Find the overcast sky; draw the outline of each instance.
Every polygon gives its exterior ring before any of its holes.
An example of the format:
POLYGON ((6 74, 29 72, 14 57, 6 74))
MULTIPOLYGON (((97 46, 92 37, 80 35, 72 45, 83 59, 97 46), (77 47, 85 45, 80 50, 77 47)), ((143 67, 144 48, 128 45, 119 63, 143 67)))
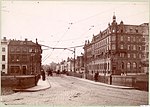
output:
MULTIPOLYGON (((68 2, 62 1, 38 1, 6 1, 2 2, 1 9, 1 32, 2 38, 6 37, 9 39, 23 40, 26 38, 35 42, 36 37, 39 43, 45 45, 52 47, 70 47, 75 46, 84 45, 86 39, 91 41, 93 34, 95 35, 107 28, 109 21, 111 24, 113 15, 115 14, 119 24, 121 20, 126 24, 131 24, 138 25, 144 23, 149 23, 149 2, 115 2, 85 1, 66 1, 68 2)), ((73 52, 66 50, 54 50, 51 49, 47 50, 43 50, 42 56, 42 64, 48 64, 52 62, 59 62, 63 59, 67 60, 67 57, 73 57, 73 52)), ((84 52, 82 47, 80 48, 76 48, 76 56, 84 52)), ((42 50, 47 48, 42 47, 42 50)))

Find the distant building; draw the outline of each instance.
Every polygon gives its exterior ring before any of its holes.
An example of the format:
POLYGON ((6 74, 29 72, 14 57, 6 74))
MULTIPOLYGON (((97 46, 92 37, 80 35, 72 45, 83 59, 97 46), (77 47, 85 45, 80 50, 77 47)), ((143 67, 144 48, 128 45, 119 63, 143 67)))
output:
POLYGON ((2 54, 1 53, 2 57, 1 68, 1 73, 4 74, 8 74, 8 46, 9 40, 5 39, 7 38, 5 36, 1 41, 1 48, 2 52, 1 50, 2 54))
POLYGON ((123 21, 122 21, 118 24, 116 21, 116 17, 114 14, 112 24, 108 24, 108 28, 96 35, 93 35, 92 42, 86 41, 84 46, 85 60, 85 64, 86 72, 91 74, 97 72, 104 74, 104 75, 109 74, 118 74, 125 73, 129 74, 134 73, 145 73, 144 69, 142 69, 143 61, 142 59, 147 60, 148 57, 144 57, 144 54, 148 54, 146 50, 145 49, 145 45, 146 43, 148 47, 148 41, 144 41, 144 38, 148 38, 148 23, 140 25, 128 25, 123 23, 123 21))
POLYGON ((26 75, 40 73, 41 67, 41 61, 42 55, 41 57, 42 51, 41 47, 38 43, 36 38, 36 43, 32 42, 33 41, 28 41, 26 38, 25 41, 19 40, 10 40, 9 44, 8 45, 8 74, 13 75, 13 74, 20 75, 26 75))
POLYGON ((76 72, 83 73, 84 71, 84 57, 82 56, 77 56, 76 63, 76 72))

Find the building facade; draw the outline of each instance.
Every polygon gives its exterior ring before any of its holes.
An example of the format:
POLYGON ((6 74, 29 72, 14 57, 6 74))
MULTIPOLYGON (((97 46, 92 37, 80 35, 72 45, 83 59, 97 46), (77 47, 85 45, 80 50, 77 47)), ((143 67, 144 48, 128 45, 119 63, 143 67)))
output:
POLYGON ((25 41, 17 40, 10 40, 9 44, 8 45, 8 74, 13 75, 13 74, 20 75, 28 75, 33 74, 40 73, 41 69, 41 61, 42 55, 41 57, 42 51, 41 47, 38 43, 36 38, 36 43, 32 42, 33 41, 28 41, 26 38, 25 41))
POLYGON ((76 72, 79 73, 83 73, 84 71, 84 57, 82 56, 77 56, 76 63, 76 72))
MULTIPOLYGON (((109 22, 108 27, 108 28, 96 35, 93 35, 92 42, 86 41, 84 46, 85 60, 85 66, 86 72, 92 74, 96 72, 98 72, 104 74, 104 75, 109 74, 119 74, 123 73, 127 74, 136 73, 141 73, 145 71, 142 68, 142 59, 145 58, 144 55, 145 48, 144 50, 145 45, 144 36, 147 35, 148 37, 148 32, 144 28, 142 25, 128 25, 123 23, 123 21, 122 21, 118 24, 116 21, 116 17, 114 14, 113 19, 113 20, 111 24, 109 22)), ((148 24, 146 24, 146 29, 148 29, 148 24)))
POLYGON ((142 67, 145 73, 148 73, 149 69, 149 24, 148 23, 144 23, 139 26, 142 26, 142 32, 143 30, 142 34, 143 32, 144 42, 145 45, 143 53, 144 57, 142 60, 142 67))
POLYGON ((1 53, 2 52, 1 56, 2 54, 1 58, 2 56, 1 69, 1 73, 4 74, 8 74, 8 46, 9 40, 5 39, 7 38, 5 36, 1 41, 1 51, 2 49, 1 53))

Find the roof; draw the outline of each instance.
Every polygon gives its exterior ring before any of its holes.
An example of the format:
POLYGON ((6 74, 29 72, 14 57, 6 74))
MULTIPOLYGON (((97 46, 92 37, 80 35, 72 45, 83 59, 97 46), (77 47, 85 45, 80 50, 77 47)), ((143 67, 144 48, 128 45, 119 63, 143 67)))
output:
POLYGON ((26 41, 18 40, 10 40, 9 45, 29 45, 32 46, 30 45, 35 46, 37 45, 37 43, 33 43, 35 42, 24 40, 26 41))

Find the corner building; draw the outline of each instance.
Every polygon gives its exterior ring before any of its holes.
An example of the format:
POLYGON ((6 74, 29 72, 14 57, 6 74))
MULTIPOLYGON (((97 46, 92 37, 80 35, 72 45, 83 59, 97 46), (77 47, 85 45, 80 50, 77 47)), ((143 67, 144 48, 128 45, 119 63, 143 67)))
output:
POLYGON ((122 22, 124 21, 122 21, 118 24, 116 21, 116 16, 113 16, 113 20, 111 24, 109 22, 108 27, 108 28, 96 35, 94 37, 94 34, 91 42, 87 41, 86 41, 84 46, 85 60, 85 69, 87 73, 92 74, 96 72, 98 72, 106 75, 107 74, 119 74, 124 73, 129 74, 133 73, 134 74, 139 73, 143 73, 144 71, 142 68, 142 59, 145 59, 144 53, 146 41, 145 43, 145 36, 148 36, 148 29, 149 25, 150 24, 146 23, 139 25, 127 25, 122 22), (147 28, 145 31, 145 27, 147 28))
POLYGON ((41 69, 41 61, 42 55, 41 57, 42 51, 41 47, 38 43, 36 38, 36 43, 32 42, 33 41, 28 41, 26 38, 25 41, 19 40, 10 40, 10 41, 8 45, 8 74, 11 75, 25 75, 36 74, 40 73, 41 69))

